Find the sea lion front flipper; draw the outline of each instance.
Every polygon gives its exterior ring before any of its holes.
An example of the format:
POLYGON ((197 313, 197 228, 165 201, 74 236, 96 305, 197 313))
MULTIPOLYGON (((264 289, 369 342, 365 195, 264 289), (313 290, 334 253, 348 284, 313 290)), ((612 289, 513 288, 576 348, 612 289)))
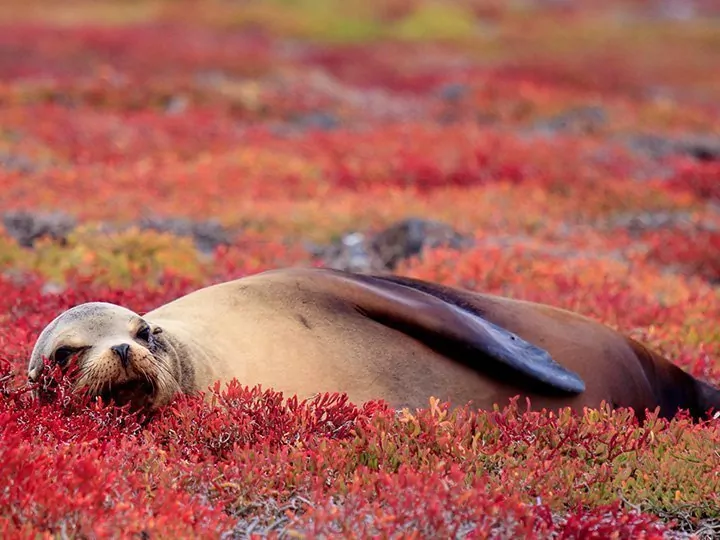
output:
POLYGON ((478 314, 409 284, 396 282, 382 277, 348 273, 324 269, 333 284, 332 289, 341 294, 343 299, 353 302, 357 310, 367 317, 403 332, 436 350, 441 350, 443 354, 478 370, 482 367, 479 362, 473 361, 476 355, 482 355, 557 390, 577 394, 585 391, 585 383, 578 375, 556 362, 547 351, 526 341, 519 336, 485 319, 478 314))

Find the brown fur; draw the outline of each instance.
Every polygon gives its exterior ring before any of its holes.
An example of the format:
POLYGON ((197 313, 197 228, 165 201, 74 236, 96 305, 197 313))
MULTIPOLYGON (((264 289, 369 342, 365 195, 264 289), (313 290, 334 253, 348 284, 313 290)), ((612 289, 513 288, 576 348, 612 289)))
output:
MULTIPOLYGON (((514 396, 530 397, 533 408, 598 407, 603 400, 614 407, 632 407, 641 418, 645 410, 659 407, 661 415, 669 417, 682 407, 699 419, 711 406, 720 409, 720 393, 636 342, 591 319, 554 307, 467 291, 396 276, 363 276, 325 269, 286 269, 271 271, 195 291, 146 314, 143 319, 161 333, 156 336, 154 357, 173 378, 143 402, 155 407, 167 403, 177 391, 188 392, 203 390, 216 381, 227 382, 236 377, 241 384, 260 385, 304 398, 320 392, 346 392, 354 403, 382 397, 394 407, 425 407, 431 395, 460 406, 468 402, 481 409, 506 404, 514 396), (494 355, 495 337, 511 344, 531 347, 511 350, 509 361, 522 360, 514 367, 494 355), (563 369, 585 381, 584 392, 565 388, 563 369), (532 360, 545 351, 563 368, 532 360)), ((42 355, 50 355, 69 330, 92 341, 97 323, 76 313, 73 317, 55 319, 38 340, 29 368, 31 378, 37 378, 42 355)), ((105 348, 79 360, 84 367, 114 361, 105 348)), ((126 341, 131 338, 114 329, 113 336, 126 341)), ((108 380, 97 380, 95 386, 106 387, 108 380)), ((154 383, 157 373, 146 367, 154 383)))

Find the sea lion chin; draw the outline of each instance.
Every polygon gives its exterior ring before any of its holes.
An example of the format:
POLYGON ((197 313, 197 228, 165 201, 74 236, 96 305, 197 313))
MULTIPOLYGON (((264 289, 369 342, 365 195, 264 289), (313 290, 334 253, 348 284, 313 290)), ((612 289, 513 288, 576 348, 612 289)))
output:
POLYGON ((73 358, 78 372, 77 389, 150 410, 167 404, 179 393, 205 392, 216 382, 227 383, 235 379, 242 385, 268 388, 303 399, 322 392, 342 392, 355 404, 379 398, 396 408, 425 408, 431 396, 455 406, 469 405, 483 409, 507 405, 513 397, 529 398, 533 409, 596 408, 603 402, 614 407, 631 408, 640 419, 649 410, 658 409, 661 417, 670 418, 682 408, 699 420, 711 409, 720 410, 720 390, 695 378, 645 346, 596 321, 559 308, 454 288, 400 276, 371 276, 326 269, 292 268, 265 272, 199 289, 141 316, 121 306, 95 302, 74 307, 55 318, 39 335, 27 369, 30 380, 37 380, 43 368, 43 358, 67 368, 73 358))
POLYGON ((104 403, 114 403, 122 406, 129 405, 132 410, 147 408, 154 408, 157 394, 153 383, 146 380, 138 379, 134 379, 115 385, 109 385, 105 387, 99 393, 104 403))

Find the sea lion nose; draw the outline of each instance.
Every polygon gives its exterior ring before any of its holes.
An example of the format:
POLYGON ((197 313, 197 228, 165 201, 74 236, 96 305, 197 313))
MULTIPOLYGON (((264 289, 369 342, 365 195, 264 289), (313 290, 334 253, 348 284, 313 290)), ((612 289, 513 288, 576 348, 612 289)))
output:
POLYGON ((122 364, 124 368, 127 368, 129 363, 129 354, 130 346, 126 343, 118 345, 111 346, 111 350, 118 355, 122 364))

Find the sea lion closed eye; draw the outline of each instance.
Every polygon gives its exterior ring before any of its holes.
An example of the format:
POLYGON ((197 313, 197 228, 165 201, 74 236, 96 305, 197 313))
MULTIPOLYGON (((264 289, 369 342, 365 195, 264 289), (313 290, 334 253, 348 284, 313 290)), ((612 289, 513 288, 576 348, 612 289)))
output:
POLYGON ((344 392, 356 403, 382 398, 395 407, 425 407, 431 395, 457 406, 470 402, 479 409, 505 405, 515 395, 530 397, 533 408, 598 407, 602 400, 617 407, 632 407, 640 417, 646 409, 660 408, 661 416, 670 417, 683 407, 698 419, 710 408, 720 409, 720 392, 634 341, 589 318, 554 307, 458 289, 399 276, 367 276, 333 270, 296 268, 270 271, 200 289, 141 316, 120 306, 98 302, 79 305, 58 316, 40 334, 28 365, 29 379, 36 380, 43 368, 43 358, 53 359, 61 365, 74 350, 77 355, 77 388, 152 409, 166 404, 178 393, 202 392, 217 381, 225 383, 234 378, 246 386, 260 385, 303 398, 321 392, 344 392))

